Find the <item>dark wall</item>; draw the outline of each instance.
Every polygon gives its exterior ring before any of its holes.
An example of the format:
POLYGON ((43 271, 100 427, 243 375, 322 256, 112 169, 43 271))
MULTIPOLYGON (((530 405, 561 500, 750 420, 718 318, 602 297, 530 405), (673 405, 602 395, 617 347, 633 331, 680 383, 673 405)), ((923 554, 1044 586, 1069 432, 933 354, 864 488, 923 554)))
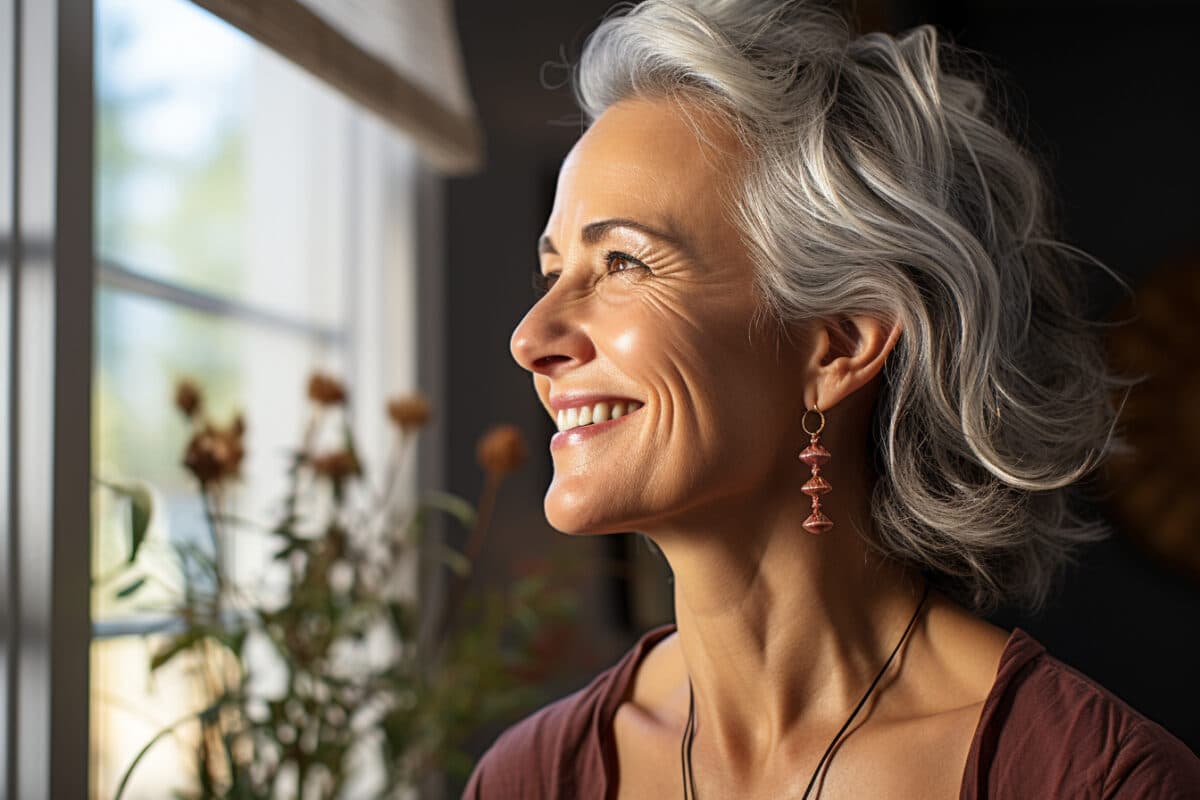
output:
MULTIPOLYGON (((485 556, 488 581, 502 581, 509 565, 525 556, 561 550, 597 558, 625 553, 627 537, 570 537, 548 528, 540 504, 551 473, 546 443, 553 429, 533 394, 531 377, 513 362, 508 351, 511 332, 532 301, 529 279, 536 262, 533 245, 547 217, 558 165, 581 130, 568 87, 547 89, 542 82, 562 83, 565 73, 546 64, 577 56, 583 39, 610 4, 605 0, 513 0, 458 0, 457 11, 471 85, 486 130, 489 166, 477 176, 451 181, 447 194, 450 489, 474 497, 482 481, 474 461, 474 439, 494 420, 518 423, 531 439, 531 462, 505 489, 485 556)), ((1014 99, 1029 118, 1028 133, 1035 148, 1047 156, 1059 191, 1068 240, 1097 255, 1134 284, 1169 256, 1200 249, 1196 229, 1200 159, 1197 155, 1196 67, 1190 54, 1195 15, 1188 5, 1138 2, 1081 3, 1045 2, 936 3, 871 4, 874 18, 895 30, 928 20, 988 56, 1010 78, 1014 99)), ((1052 654, 1078 667, 1200 751, 1200 700, 1193 682, 1200 669, 1197 635, 1200 595, 1197 585, 1156 565, 1122 536, 1087 550, 1047 609, 1035 618, 1002 609, 992 620, 1008 628, 1018 625, 1039 638, 1052 654)), ((584 621, 590 645, 547 686, 555 697, 573 691, 618 657, 641 631, 629 627, 617 586, 600 576, 582 589, 590 601, 584 621)), ((1114 284, 1097 272, 1092 303, 1103 313, 1119 298, 1114 284)), ((480 731, 479 753, 497 731, 480 731)))

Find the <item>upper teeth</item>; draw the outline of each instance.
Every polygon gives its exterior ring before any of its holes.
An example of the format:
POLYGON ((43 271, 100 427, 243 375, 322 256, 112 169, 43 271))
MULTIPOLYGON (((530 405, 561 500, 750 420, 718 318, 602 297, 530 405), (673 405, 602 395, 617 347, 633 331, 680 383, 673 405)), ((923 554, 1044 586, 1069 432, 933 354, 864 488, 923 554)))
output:
POLYGON ((618 418, 641 407, 643 403, 636 401, 620 401, 612 403, 600 402, 593 405, 559 410, 557 416, 557 426, 559 431, 564 431, 577 427, 606 421, 618 418))

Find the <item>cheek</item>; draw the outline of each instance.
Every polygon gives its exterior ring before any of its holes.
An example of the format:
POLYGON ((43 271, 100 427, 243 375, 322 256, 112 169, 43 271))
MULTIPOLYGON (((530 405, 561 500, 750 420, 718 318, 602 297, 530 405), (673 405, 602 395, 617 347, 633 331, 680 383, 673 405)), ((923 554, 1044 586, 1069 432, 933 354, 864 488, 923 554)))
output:
POLYGON ((593 450, 561 454, 556 460, 554 481, 547 496, 547 518, 559 530, 600 532, 639 529, 639 525, 735 494, 754 491, 777 461, 780 442, 777 432, 782 406, 772 347, 759 343, 749 330, 753 308, 729 288, 690 286, 678 295, 646 283, 637 294, 626 293, 594 308, 585 325, 601 364, 624 386, 637 387, 646 402, 647 418, 623 438, 611 440, 621 451, 604 450, 598 442, 593 450))
POLYGON ((628 304, 611 321, 610 336, 604 337, 612 351, 608 354, 615 366, 648 392, 656 417, 655 444, 665 452, 686 451, 697 466, 706 460, 745 456, 746 449, 761 449, 777 424, 780 372, 772 362, 771 351, 749 334, 752 308, 715 291, 689 295, 688 301, 663 294, 645 294, 637 304, 628 304))

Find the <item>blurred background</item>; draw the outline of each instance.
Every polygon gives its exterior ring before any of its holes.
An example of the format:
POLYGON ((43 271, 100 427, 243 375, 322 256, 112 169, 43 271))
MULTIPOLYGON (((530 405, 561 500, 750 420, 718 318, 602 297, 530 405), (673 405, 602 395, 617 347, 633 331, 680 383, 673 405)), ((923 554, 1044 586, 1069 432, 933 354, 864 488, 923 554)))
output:
MULTIPOLYGON (((669 569, 636 535, 567 536, 547 526, 541 504, 552 474, 547 443, 555 429, 508 350, 512 330, 533 301, 534 245, 550 212, 558 166, 583 128, 569 89, 567 67, 610 4, 607 0, 411 3, 394 0, 272 0, 256 15, 236 0, 2 0, 0 231, 0 379, 3 623, 0 796, 111 796, 146 741, 194 702, 182 668, 148 669, 178 619, 146 610, 170 594, 173 572, 126 595, 80 589, 128 557, 129 508, 119 497, 91 491, 87 474, 148 481, 158 510, 145 541, 198 546, 205 510, 179 458, 190 430, 171 403, 174 386, 184 376, 201 382, 215 419, 242 411, 249 422, 238 513, 266 520, 286 489, 285 448, 295 443, 309 418, 304 382, 316 368, 344 378, 362 457, 378 464, 388 458, 384 398, 418 390, 431 401, 433 417, 397 481, 401 498, 438 488, 474 500, 489 492, 476 444, 496 421, 513 423, 530 446, 496 498, 471 581, 501 591, 532 564, 563 559, 596 566, 573 583, 580 602, 575 623, 542 640, 525 707, 471 728, 461 747, 474 760, 520 715, 583 686, 651 627, 673 620, 669 569), (340 60, 318 45, 334 41, 358 52, 340 60)), ((1041 614, 1001 608, 991 621, 1028 631, 1048 648, 1200 752, 1200 489, 1200 227, 1197 77, 1189 41, 1200 11, 1196 2, 1046 0, 862 0, 857 9, 864 29, 897 32, 925 21, 987 58, 1005 82, 1019 132, 1051 170, 1066 240, 1099 258, 1133 286, 1136 307, 1100 269, 1090 270, 1089 305, 1096 319, 1138 318, 1109 336, 1110 356, 1122 369, 1151 374, 1127 407, 1128 434, 1140 451, 1095 478, 1081 510, 1110 518, 1116 535, 1082 552, 1041 614)), ((147 754, 125 796, 158 797, 189 786, 184 741, 170 738, 147 754)), ((425 636, 445 602, 451 572, 423 553, 399 564, 404 593, 415 602, 425 636)), ((231 576, 282 593, 268 538, 245 534, 224 553, 231 576)), ((465 776, 448 769, 421 782, 422 798, 459 797, 465 776)), ((433 524, 429 541, 469 550, 469 525, 433 524)))

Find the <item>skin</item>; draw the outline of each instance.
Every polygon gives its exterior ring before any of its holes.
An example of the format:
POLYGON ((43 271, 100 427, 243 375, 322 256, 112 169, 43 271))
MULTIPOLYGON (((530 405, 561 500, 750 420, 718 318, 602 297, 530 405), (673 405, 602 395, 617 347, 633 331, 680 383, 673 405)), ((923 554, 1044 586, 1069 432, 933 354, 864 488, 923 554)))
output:
MULTIPOLYGON (((637 98, 614 104, 586 131, 563 163, 539 258, 551 287, 512 332, 511 355, 532 374, 535 391, 551 417, 550 392, 592 390, 643 401, 644 408, 606 433, 553 450, 554 476, 543 502, 549 523, 569 535, 643 531, 661 548, 673 571, 677 632, 657 644, 643 661, 614 721, 621 797, 681 796, 680 747, 688 712, 688 677, 695 690, 696 728, 691 761, 698 791, 703 797, 800 798, 823 753, 901 637, 925 586, 919 574, 880 560, 869 550, 871 477, 865 432, 884 362, 902 333, 898 325, 869 317, 818 320, 781 329, 752 323, 757 305, 750 254, 725 208, 746 155, 723 122, 673 100, 637 98), (834 456, 822 472, 834 488, 821 505, 836 527, 818 537, 801 528, 812 503, 799 489, 811 472, 797 457, 809 440, 800 420, 815 404, 826 414, 821 440, 834 456), (620 226, 585 238, 586 225, 610 219, 634 220, 671 238, 620 226)), ((968 749, 1009 635, 934 592, 892 665, 827 762, 819 797, 957 797, 968 749)), ((808 413, 809 430, 820 424, 818 414, 808 413)))

